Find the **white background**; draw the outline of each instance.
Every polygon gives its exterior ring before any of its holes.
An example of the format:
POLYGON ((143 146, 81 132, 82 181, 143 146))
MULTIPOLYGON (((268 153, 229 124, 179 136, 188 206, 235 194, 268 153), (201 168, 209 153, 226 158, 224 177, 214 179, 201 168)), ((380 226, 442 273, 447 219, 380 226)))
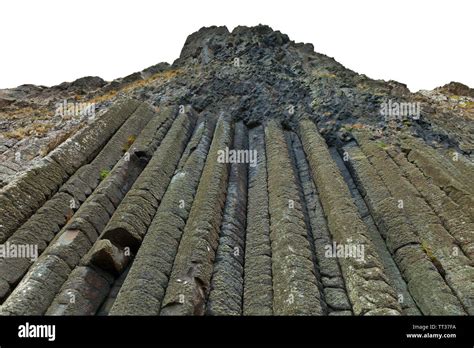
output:
POLYGON ((329 1, 303 0, 128 0, 2 0, 0 4, 0 88, 14 87, 26 83, 52 85, 86 76, 99 76, 107 80, 122 77, 163 61, 171 63, 178 57, 186 37, 203 26, 225 25, 231 30, 238 25, 266 24, 289 35, 293 41, 313 43, 316 51, 333 57, 348 68, 373 78, 403 82, 413 91, 435 88, 451 81, 458 81, 474 87, 474 1, 398 0, 333 0, 329 1))

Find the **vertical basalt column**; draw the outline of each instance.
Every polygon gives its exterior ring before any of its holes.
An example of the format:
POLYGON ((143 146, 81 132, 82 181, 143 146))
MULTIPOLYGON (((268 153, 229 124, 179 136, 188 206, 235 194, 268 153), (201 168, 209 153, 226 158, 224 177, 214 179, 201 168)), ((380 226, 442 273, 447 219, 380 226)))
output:
POLYGON ((430 259, 454 294, 458 297, 464 308, 469 313, 474 313, 474 282, 466 281, 470 279, 474 280, 474 268, 456 241, 443 226, 441 221, 436 215, 419 192, 405 177, 400 169, 383 148, 370 140, 365 132, 356 132, 356 138, 359 145, 380 177, 392 196, 398 203, 391 208, 401 211, 413 228, 422 250, 430 259))
POLYGON ((146 233, 172 177, 182 155, 191 136, 196 120, 195 113, 191 110, 178 115, 166 137, 156 151, 148 164, 125 197, 110 220, 100 238, 109 240, 122 249, 127 247, 135 253, 138 249, 146 233))
POLYGON ((325 314, 334 315, 352 315, 352 308, 347 295, 347 291, 337 258, 327 257, 326 253, 327 247, 332 245, 332 239, 328 229, 326 220, 313 179, 301 142, 296 134, 292 133, 291 135, 295 161, 301 182, 301 187, 304 194, 304 199, 307 211, 308 220, 311 230, 311 241, 314 247, 315 261, 317 268, 318 274, 321 278, 321 285, 325 304, 327 308, 325 314))
POLYGON ((155 213, 152 203, 146 200, 140 202, 134 201, 130 192, 140 194, 145 187, 155 194, 154 199, 159 200, 164 192, 177 165, 192 132, 195 120, 193 116, 186 114, 180 114, 160 146, 155 152, 152 158, 110 219, 112 201, 106 207, 97 201, 95 191, 78 211, 71 222, 67 225, 63 229, 34 264, 26 275, 1 307, 0 314, 24 315, 29 314, 44 314, 60 289, 80 260, 91 248, 98 235, 102 233, 102 239, 110 239, 103 236, 108 232, 112 236, 118 222, 122 222, 127 219, 126 227, 131 226, 130 230, 125 228, 118 233, 120 238, 116 238, 117 246, 123 248, 127 247, 131 249, 137 245, 146 231, 146 225, 151 214, 155 213), (22 300, 27 292, 27 301, 22 300), (103 232, 105 225, 110 227, 103 232), (134 233, 130 238, 127 233, 134 233), (123 242, 130 244, 119 244, 123 242))
POLYGON ((161 204, 152 222, 127 276, 110 311, 110 315, 158 315, 160 311, 165 292, 183 233, 196 192, 212 139, 215 123, 211 118, 201 122, 197 127, 184 153, 177 170, 164 196, 161 204))
POLYGON ((247 225, 245 243, 243 310, 243 315, 273 315, 273 299, 272 266, 270 235, 270 224, 268 206, 267 175, 267 164, 265 146, 265 136, 263 126, 259 126, 249 130, 249 150, 257 152, 257 165, 248 167, 247 225))
POLYGON ((400 168, 409 181, 414 185, 439 218, 448 232, 455 238, 456 242, 470 260, 474 262, 474 224, 466 213, 461 209, 459 209, 459 205, 452 201, 441 188, 434 184, 430 178, 425 176, 414 164, 409 162, 403 152, 399 152, 390 148, 387 152, 400 168))
POLYGON ((341 268, 347 288, 354 314, 359 315, 400 315, 401 309, 397 300, 397 294, 390 284, 378 255, 375 247, 369 237, 367 227, 361 219, 345 182, 330 154, 325 142, 312 121, 304 119, 299 124, 300 137, 313 174, 316 186, 320 194, 322 204, 334 242, 340 245, 363 251, 360 258, 355 255, 348 255, 339 259, 341 268))
POLYGON ((313 263, 312 254, 296 180, 285 137, 283 131, 276 121, 270 121, 265 130, 265 135, 268 169, 268 183, 270 226, 270 235, 272 254, 273 289, 274 293, 273 305, 274 315, 322 315, 323 311, 313 263))
POLYGON ((96 311, 96 315, 101 316, 106 316, 112 314, 110 312, 114 305, 120 291, 124 283, 130 269, 130 264, 115 281, 111 287, 103 302, 101 303, 100 308, 96 311))
POLYGON ((220 153, 232 145, 233 127, 231 122, 226 116, 221 116, 218 121, 214 137, 198 188, 182 238, 174 264, 169 283, 162 306, 161 315, 203 315, 209 293, 215 255, 219 239, 219 233, 225 201, 229 170, 229 165, 220 153))
POLYGON ((13 233, 19 227, 44 204, 71 175, 82 166, 90 162, 128 118, 140 106, 140 102, 133 100, 125 100, 116 104, 102 116, 98 117, 53 151, 33 168, 25 172, 0 190, 0 243, 5 242, 13 233))
POLYGON ((248 133, 244 124, 240 122, 235 125, 234 144, 233 149, 237 157, 231 165, 226 202, 223 219, 220 231, 219 244, 216 254, 216 258, 208 303, 207 313, 213 315, 240 315, 242 311, 244 258, 244 252, 247 206, 247 169, 251 154, 248 150, 248 133))
POLYGON ((472 222, 474 219, 474 189, 468 184, 473 178, 467 178, 449 162, 433 149, 431 147, 412 137, 407 137, 402 139, 402 147, 409 151, 407 157, 408 161, 416 165, 422 171, 425 176, 430 178, 432 182, 442 189, 452 200, 458 204, 460 209, 470 216, 472 222))
POLYGON ((331 148, 330 152, 338 166, 348 186, 356 206, 362 219, 367 226, 369 236, 372 241, 383 264, 386 273, 391 283, 397 292, 398 300, 403 311, 403 314, 412 315, 419 315, 421 314, 408 290, 407 285, 402 276, 385 243, 379 230, 376 225, 372 215, 371 215, 360 191, 360 187, 356 185, 346 165, 350 163, 348 148, 355 157, 362 155, 359 152, 356 156, 357 149, 353 146, 348 145, 344 146, 345 150, 341 158, 336 148, 331 148))
MULTIPOLYGON (((98 193, 103 189, 105 182, 113 182, 125 189, 125 181, 133 182, 143 168, 143 164, 133 155, 132 150, 145 139, 141 132, 143 128, 152 128, 155 124, 154 111, 143 103, 125 122, 93 160, 75 172, 53 197, 49 200, 8 239, 8 243, 15 245, 37 245, 38 253, 42 253, 57 234, 68 223, 84 220, 97 221, 97 216, 104 216, 113 213, 114 207, 107 195, 98 193), (130 156, 124 155, 124 147, 130 137, 140 134, 128 150, 130 156), (80 213, 75 211, 88 199, 88 207, 80 209, 80 213), (101 171, 108 173, 108 178, 101 181, 101 171), (121 162, 123 168, 117 169, 121 162), (91 209, 95 212, 90 213, 91 209)), ((23 258, 12 258, 10 259, 0 260, 0 281, 5 280, 12 289, 27 271, 32 262, 23 258)), ((156 126, 162 128, 168 115, 163 112, 155 119, 161 121, 156 126)), ((0 291, 0 303, 8 293, 0 291)), ((96 238, 98 232, 94 231, 90 235, 92 239, 96 238)), ((71 229, 80 229, 77 226, 71 229)), ((109 187, 106 191, 111 191, 109 187)))
MULTIPOLYGON (((100 259, 99 266, 93 265, 83 259, 90 259, 88 254, 82 258, 82 263, 73 270, 47 310, 46 315, 90 315, 94 314, 108 293, 116 275, 116 268, 118 263, 121 268, 128 258, 124 257, 123 252, 119 250, 109 242, 96 250, 97 244, 93 245, 89 253, 101 254, 92 258, 100 259)), ((106 209, 108 214, 112 215, 149 160, 146 153, 152 153, 156 150, 168 131, 176 116, 176 108, 163 108, 156 117, 150 121, 121 159, 93 193, 90 199, 90 203, 97 203, 106 209)), ((77 229, 88 232, 92 243, 100 233, 105 221, 100 222, 96 217, 104 214, 98 214, 102 209, 96 204, 91 204, 89 209, 79 211, 69 225, 69 229, 77 229)))
POLYGON ((411 296, 422 313, 428 315, 464 314, 461 306, 435 267, 421 248, 420 241, 415 230, 405 215, 405 210, 397 208, 399 203, 391 194, 375 169, 371 164, 367 156, 358 147, 354 146, 344 148, 347 153, 353 177, 373 217, 375 222, 385 241, 387 247, 395 261, 407 285, 411 296))

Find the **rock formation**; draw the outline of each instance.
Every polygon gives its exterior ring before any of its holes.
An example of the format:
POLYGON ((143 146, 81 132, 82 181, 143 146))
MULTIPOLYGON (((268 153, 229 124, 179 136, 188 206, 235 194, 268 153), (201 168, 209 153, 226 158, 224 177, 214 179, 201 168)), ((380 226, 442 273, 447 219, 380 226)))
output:
POLYGON ((314 52, 313 45, 291 42, 288 36, 265 26, 235 28, 231 33, 224 27, 204 28, 189 36, 178 59, 172 65, 160 64, 109 83, 95 76, 52 87, 27 85, 0 91, 0 257, 0 315, 474 315, 474 193, 473 178, 474 90, 457 82, 434 90, 411 93, 403 83, 376 81, 347 69, 330 57, 314 52), (226 150, 225 161, 219 155, 226 150))

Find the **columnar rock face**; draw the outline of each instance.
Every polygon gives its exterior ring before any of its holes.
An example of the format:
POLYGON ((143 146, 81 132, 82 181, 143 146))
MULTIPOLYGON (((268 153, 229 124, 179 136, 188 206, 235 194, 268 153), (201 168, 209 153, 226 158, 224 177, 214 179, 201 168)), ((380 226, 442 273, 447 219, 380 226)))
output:
POLYGON ((296 44, 285 35, 266 26, 238 27, 231 32, 224 27, 204 28, 188 37, 180 56, 172 65, 161 64, 109 83, 94 77, 50 88, 25 86, 1 92, 9 101, 0 105, 0 112, 9 128, 18 122, 17 115, 36 108, 45 114, 65 98, 94 105, 98 114, 81 119, 74 132, 68 119, 56 119, 55 132, 63 130, 70 135, 28 163, 21 151, 30 153, 35 136, 14 142, 5 141, 7 133, 0 136, 0 280, 0 315, 469 315, 474 315, 474 237, 473 90, 456 82, 430 92, 412 93, 401 83, 375 81, 345 68, 332 59, 314 52, 312 44, 296 44))

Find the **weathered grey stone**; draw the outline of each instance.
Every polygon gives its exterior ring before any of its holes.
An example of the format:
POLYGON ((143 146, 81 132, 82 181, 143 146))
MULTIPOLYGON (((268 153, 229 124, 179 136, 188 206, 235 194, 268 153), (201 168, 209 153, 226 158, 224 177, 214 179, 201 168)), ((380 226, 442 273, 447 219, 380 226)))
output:
POLYGON ((130 255, 127 256, 124 250, 122 250, 113 245, 109 240, 98 240, 94 245, 88 253, 84 258, 83 263, 85 265, 94 265, 112 274, 119 275, 123 272, 127 265, 129 261, 130 255))
MULTIPOLYGON (((459 251, 456 256, 453 251, 459 247, 455 240, 443 226, 442 223, 425 200, 421 198, 419 191, 404 177, 401 170, 385 151, 369 141, 364 133, 357 133, 357 140, 361 145, 362 150, 370 157, 370 161, 377 170, 380 177, 392 195, 396 197, 403 202, 403 207, 386 209, 383 217, 387 217, 402 209, 408 221, 408 225, 414 227, 416 237, 404 245, 418 243, 441 274, 448 285, 469 313, 474 313, 474 307, 472 307, 472 298, 474 298, 474 284, 465 281, 468 279, 474 279, 474 270, 469 259, 459 251)), ((399 244, 395 250, 403 246, 399 244)))
POLYGON ((7 199, 6 205, 12 205, 21 210, 22 214, 16 215, 14 219, 0 210, 0 225, 4 226, 3 231, 4 237, 0 236, 5 240, 52 195, 68 176, 72 175, 78 168, 90 161, 133 111, 137 109, 140 103, 135 101, 126 101, 116 105, 108 112, 81 130, 53 151, 35 167, 17 178, 1 189, 0 195, 7 199), (8 224, 3 222, 9 220, 8 224))
POLYGON ((56 255, 69 265, 70 268, 72 269, 77 265, 84 254, 88 251, 91 246, 90 242, 86 235, 80 230, 74 230, 66 229, 57 237, 47 249, 46 254, 51 255, 56 255))
POLYGON ((143 213, 147 211, 151 212, 154 208, 149 201, 146 208, 134 204, 134 195, 141 191, 145 191, 150 192, 157 201, 161 201, 167 186, 179 161, 179 156, 184 150, 191 134, 195 119, 193 112, 186 114, 180 114, 174 123, 164 140, 154 154, 150 162, 141 174, 125 197, 103 232, 101 239, 108 239, 118 246, 131 248, 132 250, 136 250, 140 244, 144 236, 151 221, 150 214, 143 213))
MULTIPOLYGON (((246 222, 247 190, 247 163, 232 163, 230 170, 229 181, 225 208, 220 232, 219 245, 216 252, 216 256, 209 295, 207 313, 213 315, 240 315, 242 311, 243 277, 244 234, 246 222)), ((247 132, 243 123, 236 123, 235 129, 233 150, 246 150, 248 147, 247 132)))
POLYGON ((178 251, 171 275, 170 280, 162 306, 161 315, 192 314, 203 315, 205 310, 205 302, 208 295, 212 273, 212 264, 217 246, 219 228, 225 203, 225 196, 229 167, 227 163, 219 163, 217 159, 218 151, 230 146, 232 141, 232 124, 224 118, 220 117, 217 124, 214 136, 203 172, 178 251), (184 297, 184 301, 179 300, 184 297))
POLYGON ((432 92, 411 93, 402 83, 375 81, 346 69, 329 57, 315 53, 311 44, 297 44, 266 26, 236 28, 231 34, 226 28, 204 28, 187 40, 180 59, 164 70, 136 72, 123 80, 141 83, 99 82, 94 91, 83 81, 48 88, 26 85, 0 92, 0 98, 8 100, 0 126, 6 133, 0 136, 0 242, 37 245, 40 259, 7 257, 0 262, 0 314, 103 315, 113 314, 150 315, 199 315, 203 314, 248 315, 299 314, 348 315, 473 315, 474 209, 472 111, 472 89, 455 83, 432 92), (245 173, 246 165, 218 163, 216 152, 247 137, 240 130, 250 130, 250 150, 257 150, 257 166, 245 173), (42 109, 56 100, 74 97, 76 101, 97 101, 97 117, 51 117, 42 109), (423 103, 422 118, 389 119, 379 112, 387 101, 423 103), (363 247, 362 258, 326 253, 332 243, 363 247), (130 247, 134 262, 124 255, 130 247))
POLYGON ((337 288, 325 288, 324 290, 324 294, 326 302, 332 309, 339 310, 351 310, 351 306, 348 300, 345 290, 337 288))
POLYGON ((301 120, 300 125, 300 135, 317 186, 319 190, 323 208, 328 220, 328 225, 334 239, 339 244, 355 244, 364 245, 365 255, 364 262, 358 262, 354 257, 340 259, 341 268, 347 288, 349 297, 353 307, 354 314, 358 315, 367 313, 371 310, 386 308, 401 312, 397 299, 395 290, 387 282, 387 278, 384 273, 382 263, 376 253, 376 249, 368 237, 368 229, 359 216, 357 208, 352 201, 349 190, 338 170, 337 166, 333 161, 324 141, 318 133, 315 125, 310 120, 301 120), (369 278, 372 267, 378 269, 380 276, 377 280, 369 278), (346 225, 349 220, 352 226, 346 225))
POLYGON ((0 315, 40 315, 44 314, 60 287, 67 278, 70 270, 67 264, 60 258, 54 255, 45 255, 40 258, 31 268, 27 274, 13 291, 0 308, 0 315))
POLYGON ((322 315, 323 311, 321 303, 321 298, 317 284, 312 257, 303 212, 297 208, 301 205, 297 186, 283 131, 276 121, 270 121, 265 130, 265 137, 267 160, 270 225, 270 234, 272 253, 272 271, 274 295, 273 304, 274 315, 322 315), (290 200, 295 204, 290 206, 290 200))
POLYGON ((45 314, 48 315, 93 315, 108 293, 113 280, 112 276, 97 271, 90 267, 77 267, 71 273, 69 277, 62 287, 45 314))
POLYGON ((243 310, 243 315, 269 315, 273 314, 273 293, 270 236, 270 226, 268 206, 267 176, 265 142, 265 137, 262 126, 249 130, 249 150, 257 150, 257 164, 255 167, 249 166, 248 199, 248 208, 245 247, 244 279, 243 310))

